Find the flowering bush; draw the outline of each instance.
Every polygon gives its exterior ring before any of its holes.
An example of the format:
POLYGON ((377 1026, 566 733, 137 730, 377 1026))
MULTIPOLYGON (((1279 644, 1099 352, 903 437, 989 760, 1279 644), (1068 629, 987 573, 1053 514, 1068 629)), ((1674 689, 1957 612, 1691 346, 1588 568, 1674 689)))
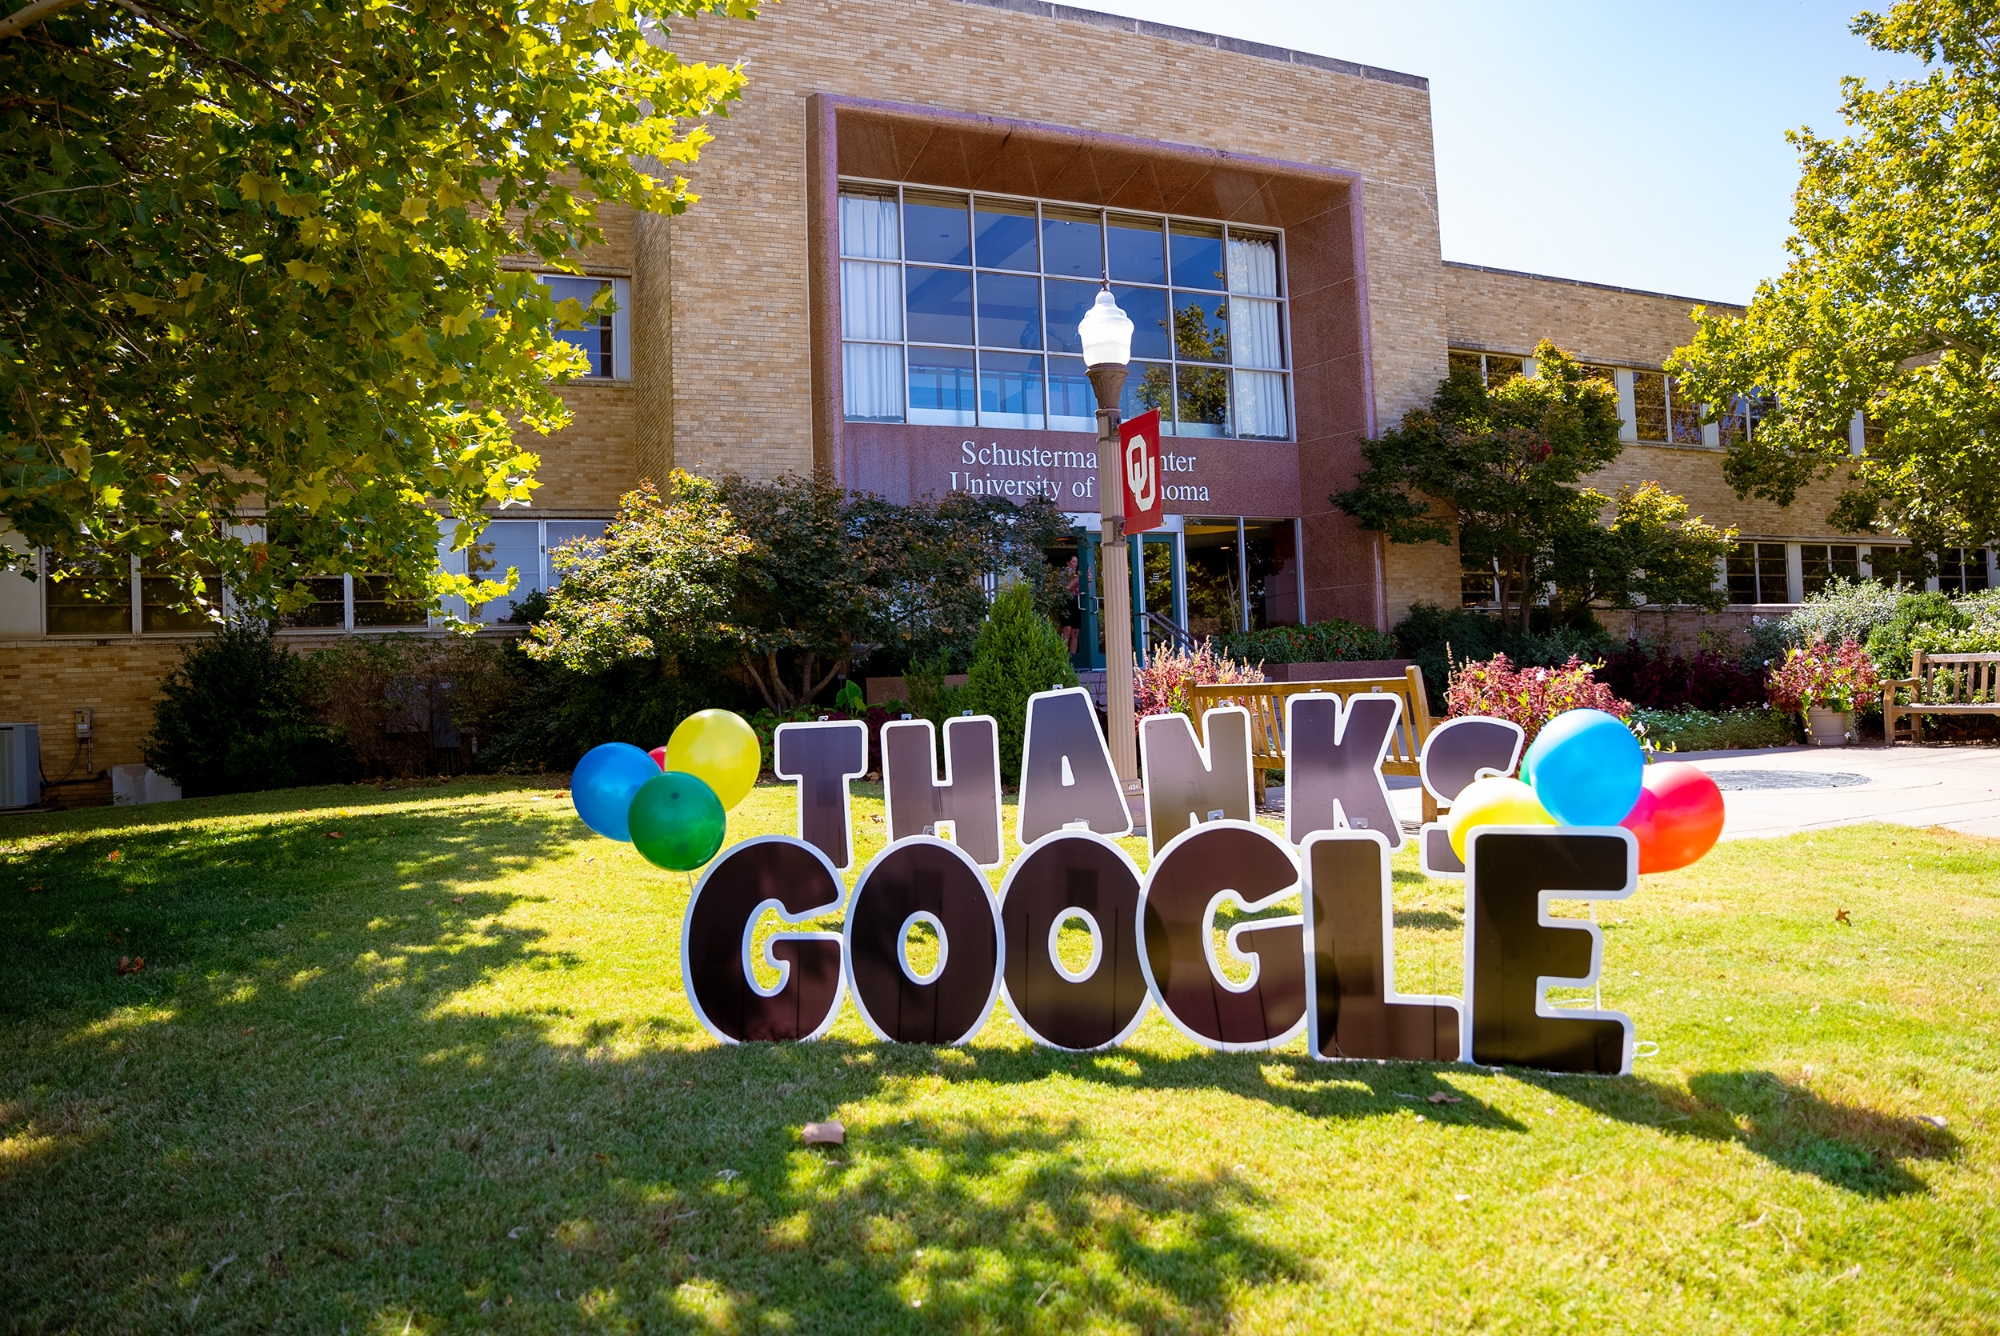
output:
POLYGON ((1262 683, 1265 679, 1261 668, 1251 667, 1231 660, 1207 642, 1192 652, 1169 646, 1153 650, 1146 665, 1135 670, 1135 712, 1140 717, 1176 712, 1195 717, 1189 703, 1188 687, 1199 684, 1233 684, 1262 683))
POLYGON ((1825 640, 1816 638, 1807 644, 1789 649, 1783 662, 1771 672, 1766 686, 1774 708, 1795 713, 1814 707, 1847 712, 1875 703, 1881 696, 1879 673, 1861 645, 1851 638, 1844 640, 1836 651, 1825 640))
POLYGON ((1559 713, 1578 708, 1596 708, 1629 721, 1633 708, 1593 676, 1593 667, 1574 656, 1560 666, 1516 669, 1504 653, 1487 660, 1462 664, 1453 671, 1446 695, 1449 715, 1484 715, 1510 720, 1522 726, 1530 744, 1543 726, 1559 713))

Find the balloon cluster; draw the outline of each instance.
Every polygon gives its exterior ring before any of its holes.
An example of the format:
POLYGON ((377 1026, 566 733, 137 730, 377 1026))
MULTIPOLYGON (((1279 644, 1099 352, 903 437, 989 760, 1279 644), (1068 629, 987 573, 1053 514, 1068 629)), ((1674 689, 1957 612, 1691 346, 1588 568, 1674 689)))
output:
POLYGON ((645 858, 662 868, 687 871, 708 863, 720 849, 726 834, 726 812, 741 802, 754 784, 761 765, 761 749, 753 729, 734 712, 707 709, 685 718, 664 746, 649 753, 627 743, 604 743, 585 754, 573 772, 571 792, 579 816, 596 834, 632 843, 645 858))
POLYGON ((1672 762, 1648 764, 1636 738, 1623 721, 1599 709, 1575 709, 1560 714, 1541 730, 1522 761, 1521 778, 1484 778, 1467 787, 1453 803, 1447 831, 1454 852, 1463 861, 1469 832, 1480 825, 1520 825, 1625 826, 1637 838, 1640 873, 1663 872, 1686 866, 1701 858, 1718 840, 1724 820, 1724 800, 1713 780, 1695 765, 1672 762))

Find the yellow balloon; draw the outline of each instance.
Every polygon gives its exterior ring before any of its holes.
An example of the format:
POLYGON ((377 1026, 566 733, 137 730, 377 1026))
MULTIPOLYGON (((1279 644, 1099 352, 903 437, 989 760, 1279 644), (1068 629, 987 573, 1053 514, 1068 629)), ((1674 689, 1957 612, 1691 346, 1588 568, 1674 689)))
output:
POLYGON ((755 732, 740 716, 726 710, 710 709, 691 714, 678 725, 666 745, 666 769, 691 774, 703 780, 715 792, 725 810, 734 809, 752 789, 761 768, 761 749, 755 732))
POLYGON ((1466 856, 1467 839, 1471 830, 1478 826, 1557 825, 1556 820, 1542 805, 1531 786, 1517 779, 1490 777, 1476 781, 1460 793, 1452 805, 1447 824, 1449 841, 1454 852, 1462 862, 1466 856))

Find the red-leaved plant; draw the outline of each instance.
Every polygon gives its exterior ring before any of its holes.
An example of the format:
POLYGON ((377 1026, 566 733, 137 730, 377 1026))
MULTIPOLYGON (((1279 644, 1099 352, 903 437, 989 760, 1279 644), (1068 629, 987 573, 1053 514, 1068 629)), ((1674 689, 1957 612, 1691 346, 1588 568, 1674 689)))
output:
POLYGON ((1815 639, 1807 645, 1794 647, 1768 677, 1767 690, 1773 707, 1782 711, 1801 713, 1813 707, 1848 712, 1874 703, 1881 698, 1880 676, 1863 647, 1853 639, 1845 639, 1837 649, 1830 647, 1824 639, 1815 639))
POLYGON ((1140 717, 1177 712, 1193 717, 1187 690, 1191 685, 1262 683, 1265 679, 1261 667, 1252 667, 1233 661, 1205 641, 1199 649, 1189 651, 1170 646, 1151 649, 1147 665, 1134 671, 1135 714, 1140 717))
POLYGON ((1561 666, 1516 669, 1504 653, 1487 660, 1455 666, 1447 690, 1448 713, 1452 716, 1482 715, 1506 719, 1521 725, 1530 744, 1543 726, 1558 714, 1576 708, 1595 708, 1628 720, 1633 707, 1593 677, 1593 667, 1573 655, 1561 666))

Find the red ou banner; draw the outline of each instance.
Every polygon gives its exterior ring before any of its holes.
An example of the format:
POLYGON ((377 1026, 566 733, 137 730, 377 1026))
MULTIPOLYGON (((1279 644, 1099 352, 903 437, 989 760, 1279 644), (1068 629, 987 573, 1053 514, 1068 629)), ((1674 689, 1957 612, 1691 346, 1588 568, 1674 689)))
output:
POLYGON ((1120 472, 1122 487, 1125 532, 1141 532, 1159 527, 1163 521, 1163 487, 1159 412, 1154 410, 1120 424, 1121 447, 1120 472))

